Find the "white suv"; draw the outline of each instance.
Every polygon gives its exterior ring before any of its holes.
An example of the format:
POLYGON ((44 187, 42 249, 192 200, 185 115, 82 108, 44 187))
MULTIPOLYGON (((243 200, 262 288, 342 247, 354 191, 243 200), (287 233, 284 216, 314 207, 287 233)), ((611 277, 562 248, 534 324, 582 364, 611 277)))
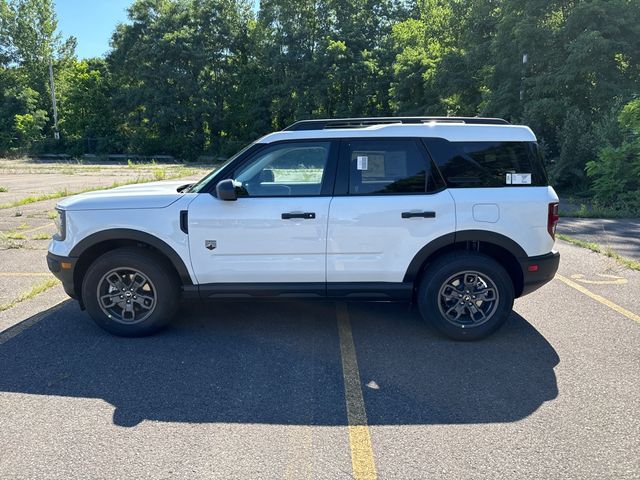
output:
POLYGON ((58 203, 59 231, 49 246, 48 265, 71 297, 76 298, 100 326, 119 336, 149 335, 170 322, 182 298, 222 299, 279 298, 416 302, 423 317, 444 334, 455 339, 478 339, 496 330, 510 314, 514 298, 527 294, 551 280, 559 265, 559 254, 553 250, 555 229, 558 218, 558 197, 548 182, 534 134, 527 126, 513 126, 501 119, 412 117, 408 118, 369 118, 302 121, 257 140, 197 183, 161 182, 122 187, 75 196, 58 203))

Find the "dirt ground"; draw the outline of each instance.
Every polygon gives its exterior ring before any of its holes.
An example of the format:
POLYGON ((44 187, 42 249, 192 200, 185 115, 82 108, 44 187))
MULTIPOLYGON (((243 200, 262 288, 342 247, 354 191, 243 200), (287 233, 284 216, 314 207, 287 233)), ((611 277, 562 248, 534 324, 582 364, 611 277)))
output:
POLYGON ((107 188, 123 184, 170 179, 198 180, 212 169, 211 165, 194 167, 177 164, 94 162, 15 160, 0 159, 0 311, 51 278, 46 265, 46 253, 51 237, 55 232, 54 217, 56 203, 66 196, 92 189, 107 188), (43 199, 47 195, 55 198, 43 199))

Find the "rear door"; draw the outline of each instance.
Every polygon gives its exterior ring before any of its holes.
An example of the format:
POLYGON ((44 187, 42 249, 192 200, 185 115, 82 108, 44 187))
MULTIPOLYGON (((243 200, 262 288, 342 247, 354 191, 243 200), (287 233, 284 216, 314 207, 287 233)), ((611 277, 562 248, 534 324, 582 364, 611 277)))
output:
POLYGON ((327 246, 327 272, 328 290, 334 284, 349 282, 402 282, 411 261, 421 248, 436 238, 455 231, 455 210, 454 201, 437 174, 431 168, 432 164, 424 147, 417 138, 359 138, 343 140, 341 144, 339 171, 336 186, 336 193, 330 207, 327 246))

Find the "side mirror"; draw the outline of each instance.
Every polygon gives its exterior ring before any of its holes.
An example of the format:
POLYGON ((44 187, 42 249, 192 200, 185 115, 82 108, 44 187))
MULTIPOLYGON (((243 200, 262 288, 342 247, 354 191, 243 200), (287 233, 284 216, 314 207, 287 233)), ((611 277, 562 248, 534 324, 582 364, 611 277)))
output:
POLYGON ((216 194, 218 199, 226 201, 233 201, 237 200, 237 195, 235 185, 233 179, 227 179, 219 182, 216 186, 216 194))

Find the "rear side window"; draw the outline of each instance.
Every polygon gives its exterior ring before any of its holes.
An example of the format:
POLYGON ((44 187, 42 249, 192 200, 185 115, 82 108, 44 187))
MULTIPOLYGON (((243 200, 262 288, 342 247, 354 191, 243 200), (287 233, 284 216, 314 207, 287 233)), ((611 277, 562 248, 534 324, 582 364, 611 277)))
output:
POLYGON ((427 146, 448 186, 453 188, 460 187, 491 187, 514 186, 548 186, 548 180, 536 142, 452 142, 442 139, 426 139, 427 146), (514 174, 520 174, 516 182, 514 174), (530 174, 530 184, 528 179, 527 174, 530 174))
POLYGON ((426 158, 415 139, 391 139, 385 140, 364 139, 360 140, 351 140, 344 143, 349 166, 349 195, 386 194, 400 194, 423 193, 433 191, 438 188, 431 179, 430 161, 426 158))

